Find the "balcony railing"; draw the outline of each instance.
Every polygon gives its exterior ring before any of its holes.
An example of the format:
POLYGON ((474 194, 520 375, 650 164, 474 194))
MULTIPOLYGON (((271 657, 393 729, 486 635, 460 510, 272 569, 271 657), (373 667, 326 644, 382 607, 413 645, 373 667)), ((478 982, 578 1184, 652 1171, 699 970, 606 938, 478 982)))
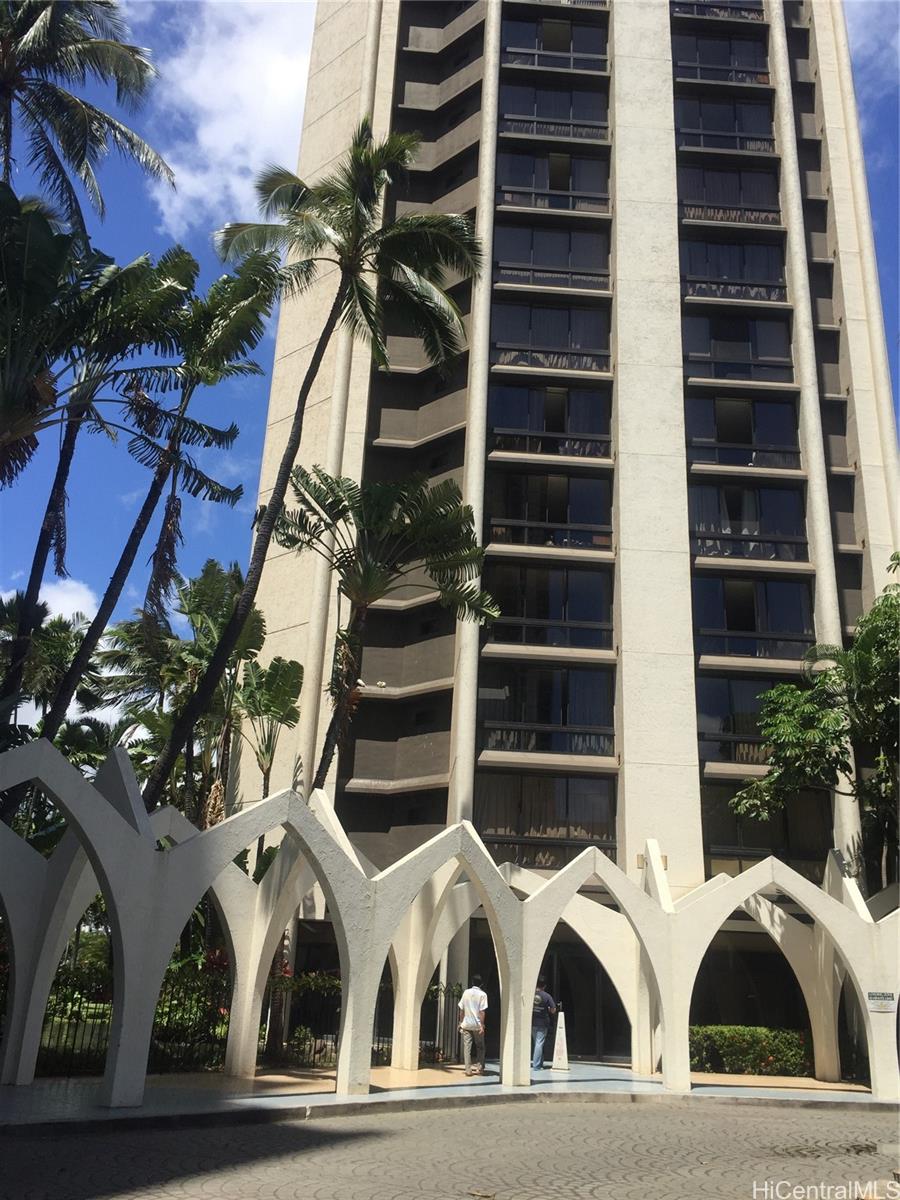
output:
POLYGON ((560 269, 536 265, 503 262, 495 264, 493 281, 498 282, 545 288, 560 288, 602 291, 608 292, 610 288, 610 274, 608 270, 573 269, 560 269))
POLYGON ((670 7, 673 15, 735 19, 759 22, 765 22, 765 13, 762 3, 757 3, 752 0, 737 0, 733 3, 728 0, 672 0, 670 7))
POLYGON ((813 636, 794 633, 788 634, 752 631, 728 631, 700 628, 695 635, 695 648, 699 654, 735 656, 769 659, 801 659, 815 640, 813 636))
POLYGON ((769 755, 769 748, 761 735, 755 734, 714 732, 700 732, 699 737, 699 754, 701 762, 731 762, 749 765, 763 765, 767 763, 769 755))
POLYGON ((608 71, 608 56, 576 51, 550 51, 533 48, 523 48, 510 46, 502 50, 501 61, 504 65, 571 70, 602 73, 608 71))
POLYGON ((564 119, 560 118, 511 114, 501 114, 498 124, 498 132, 537 137, 544 137, 601 142, 608 142, 609 132, 608 122, 564 119))
POLYGON ((511 615, 498 618, 490 627, 489 640, 495 643, 546 646, 609 649, 613 646, 613 627, 611 622, 568 621, 539 618, 516 617, 511 615))
POLYGON ((496 864, 511 863, 528 868, 557 870, 571 862, 588 847, 598 848, 611 861, 616 862, 616 841, 574 838, 561 839, 526 836, 492 836, 481 833, 481 838, 496 864))
POLYGON ((491 446, 492 450, 546 455, 594 458, 609 458, 611 451, 611 438, 609 434, 592 434, 534 431, 519 429, 493 428, 491 446))
POLYGON ((680 215, 682 219, 767 225, 779 225, 782 219, 779 206, 733 206, 690 201, 680 201, 680 215))
POLYGON ((736 65, 721 65, 680 61, 675 63, 673 68, 675 78, 681 80, 711 81, 744 84, 756 84, 769 85, 771 81, 768 69, 736 65))
POLYGON ((564 211, 609 213, 610 199, 608 193, 600 193, 564 190, 524 188, 502 185, 497 190, 496 199, 497 205, 564 211))
POLYGON ((808 562, 808 544, 805 536, 781 534, 755 533, 743 533, 691 530, 691 554, 703 557, 753 559, 758 560, 808 562))
POLYGON ((608 351, 584 349, 571 349, 499 342, 492 345, 491 362, 496 365, 505 366, 516 366, 547 369, 552 371, 565 370, 608 372, 610 365, 610 355, 608 351))
POLYGON ((750 133, 683 128, 676 130, 676 143, 679 148, 695 148, 775 154, 775 136, 750 133))
POLYGON ((772 302, 787 302, 787 290, 784 282, 768 281, 711 279, 707 277, 682 276, 682 295, 686 297, 728 299, 739 299, 772 302))
POLYGON ((495 518, 489 519, 489 541, 493 543, 596 550, 612 550, 612 525, 549 522, 515 518, 495 518))
POLYGON ((796 445, 757 444, 717 442, 700 438, 690 438, 688 444, 688 458, 690 463, 705 463, 728 466, 786 469, 800 469, 800 452, 796 445))
POLYGON ((520 2, 566 7, 605 9, 609 8, 609 0, 520 0, 520 2))
POLYGON ((611 727, 567 726, 509 721, 483 720, 482 725, 482 750, 534 753, 551 753, 606 756, 614 754, 614 731, 611 727))
POLYGON ((793 371, 791 359, 772 358, 744 360, 720 359, 704 356, 689 354, 684 357, 685 374, 690 377, 732 380, 764 381, 789 383, 793 381, 793 371))

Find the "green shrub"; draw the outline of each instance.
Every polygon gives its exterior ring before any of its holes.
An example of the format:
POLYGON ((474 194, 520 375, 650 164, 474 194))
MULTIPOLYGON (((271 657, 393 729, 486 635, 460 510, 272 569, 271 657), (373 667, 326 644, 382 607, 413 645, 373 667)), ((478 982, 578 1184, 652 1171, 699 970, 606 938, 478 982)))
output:
POLYGON ((731 1074, 786 1076, 808 1076, 812 1074, 810 1037, 800 1031, 774 1028, 731 1025, 690 1026, 689 1035, 691 1070, 699 1072, 720 1072, 731 1074))

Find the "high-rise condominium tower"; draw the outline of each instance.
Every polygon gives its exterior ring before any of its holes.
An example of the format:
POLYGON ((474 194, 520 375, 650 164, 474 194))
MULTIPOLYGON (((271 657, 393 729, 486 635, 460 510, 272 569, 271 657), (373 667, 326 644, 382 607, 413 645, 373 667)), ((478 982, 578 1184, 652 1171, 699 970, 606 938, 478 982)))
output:
MULTIPOLYGON (((308 408, 300 461, 362 480, 413 474, 458 480, 487 546, 484 581, 504 613, 488 632, 456 623, 428 592, 410 591, 369 615, 363 663, 364 697, 332 779, 339 816, 380 866, 457 819, 471 819, 496 858, 550 872, 593 843, 635 875, 647 837, 658 839, 676 896, 717 871, 737 872, 770 852, 817 878, 829 846, 853 850, 860 816, 844 796, 801 795, 772 827, 738 822, 727 803, 742 781, 767 770, 755 722, 763 689, 794 678, 812 641, 840 643, 884 584, 898 516, 898 475, 890 386, 864 168, 843 13, 838 0, 367 0, 319 0, 300 152, 300 175, 314 178, 336 163, 361 115, 370 115, 376 132, 418 130, 423 146, 409 178, 389 191, 385 217, 428 210, 471 213, 487 259, 480 279, 454 287, 469 343, 450 374, 436 375, 404 328, 389 329, 390 369, 373 369, 367 349, 343 334, 332 341, 308 408)), ((269 628, 268 650, 305 663, 302 726, 282 739, 279 787, 287 783, 296 755, 312 764, 330 708, 324 697, 337 611, 333 585, 319 561, 272 550, 260 596, 269 628)), ((326 273, 309 294, 282 309, 259 499, 264 502, 303 371, 336 282, 326 273)), ((582 995, 575 1050, 615 1054, 625 1038, 603 969, 560 931, 548 959, 556 987, 582 995)), ((732 921, 715 946, 726 976, 757 979, 763 942, 732 921)), ((744 986, 716 1012, 760 1024, 744 986)), ((486 922, 472 921, 471 955, 489 967, 486 922)))

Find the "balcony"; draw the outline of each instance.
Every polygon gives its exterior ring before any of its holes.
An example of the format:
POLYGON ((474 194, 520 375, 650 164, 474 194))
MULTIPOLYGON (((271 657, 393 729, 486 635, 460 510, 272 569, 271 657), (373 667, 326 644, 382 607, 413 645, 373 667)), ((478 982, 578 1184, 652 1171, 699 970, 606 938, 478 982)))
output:
POLYGON ((760 382, 774 382, 791 383, 793 379, 792 361, 788 358, 745 359, 715 358, 691 353, 684 355, 684 369, 686 377, 722 380, 742 380, 760 382))
POLYGON ((491 346, 491 365, 505 367, 518 367, 554 371, 609 372, 611 359, 609 351, 572 349, 521 343, 497 342, 491 346))
POLYGON ((566 269, 540 266, 531 263, 500 262, 495 264, 493 279, 497 283, 541 289, 552 288, 605 292, 610 292, 610 274, 608 270, 574 269, 566 269))
POLYGON ((672 66, 675 79, 682 80, 769 86, 771 82, 769 70, 754 66, 745 66, 734 64, 721 65, 701 62, 679 61, 672 66))
POLYGON ((489 836, 482 834, 482 840, 496 864, 512 863, 528 869, 558 870, 570 863, 588 847, 598 848, 612 862, 616 862, 616 842, 576 838, 566 839, 535 837, 489 836))
POLYGON ((510 135, 588 141, 596 143, 606 143, 609 139, 609 128, 608 121, 595 121, 583 119, 563 118, 548 116, 502 113, 498 121, 498 133, 510 135))
POLYGON ((761 0, 672 0, 670 7, 672 15, 723 20, 740 20, 760 23, 765 22, 765 12, 761 0))
POLYGON ((607 55, 580 52, 576 50, 562 51, 554 51, 535 48, 508 46, 501 51, 501 64, 507 66, 524 67, 529 68, 588 72, 600 74, 608 72, 609 64, 607 55))
POLYGON ((722 630, 701 628, 695 632, 695 650, 701 655, 748 657, 759 659, 792 659, 801 660, 815 640, 812 635, 793 633, 773 633, 767 632, 722 630))
POLYGON ((689 275, 682 277, 682 296, 687 298, 708 299, 745 300, 760 302, 787 303, 787 290, 784 282, 762 280, 728 279, 717 279, 689 275))
POLYGON ((691 529, 690 534, 692 554, 701 557, 727 558, 800 562, 808 562, 808 543, 805 535, 757 532, 753 533, 691 529))
POLYGON ((700 732, 699 737, 699 754, 701 765, 710 762, 739 764, 749 766, 764 766, 768 762, 769 750, 762 736, 757 734, 718 732, 700 732))
POLYGON ((580 755, 611 757, 614 752, 614 731, 612 727, 590 726, 569 726, 524 722, 483 720, 481 724, 482 732, 481 750, 522 753, 580 755))
POLYGON ((525 518, 490 517, 488 523, 488 543, 536 546, 559 548, 608 551, 612 549, 612 526, 607 524, 565 523, 532 520, 525 518))
POLYGON ((496 204, 503 206, 572 212, 605 213, 610 212, 610 198, 608 193, 540 188, 524 188, 511 185, 498 187, 496 195, 496 204))
POLYGON ((681 220, 721 222, 776 226, 781 224, 780 205, 760 206, 726 205, 692 201, 679 201, 679 212, 681 220))
POLYGON ((739 442, 720 442, 703 438, 688 438, 688 463, 706 464, 730 467, 793 470, 800 470, 800 452, 795 444, 751 444, 739 442))
POLYGON ((488 636, 490 642, 506 645, 542 646, 587 649, 611 649, 613 645, 613 626, 611 622, 556 620, 503 615, 491 625, 488 636))
POLYGON ((609 434, 586 434, 567 432, 554 432, 494 427, 491 432, 491 450, 502 452, 588 458, 609 459, 611 454, 611 438, 609 434))
POLYGON ((678 149, 691 149, 733 151, 762 154, 776 154, 775 136, 733 131, 725 131, 696 128, 678 127, 676 131, 676 145, 678 149))

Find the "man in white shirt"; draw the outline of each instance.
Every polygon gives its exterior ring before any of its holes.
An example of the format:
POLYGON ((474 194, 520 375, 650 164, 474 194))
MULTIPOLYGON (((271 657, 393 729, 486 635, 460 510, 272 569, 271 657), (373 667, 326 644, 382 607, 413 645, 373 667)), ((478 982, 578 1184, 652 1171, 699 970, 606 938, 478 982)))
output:
POLYGON ((463 1041, 465 1072, 467 1076, 484 1073, 485 1056, 485 1015, 488 1005, 487 996, 481 986, 482 981, 480 975, 472 975, 471 986, 463 992, 458 1004, 461 1016, 460 1025, 463 1041), (473 1049, 476 1064, 473 1066, 473 1049))

